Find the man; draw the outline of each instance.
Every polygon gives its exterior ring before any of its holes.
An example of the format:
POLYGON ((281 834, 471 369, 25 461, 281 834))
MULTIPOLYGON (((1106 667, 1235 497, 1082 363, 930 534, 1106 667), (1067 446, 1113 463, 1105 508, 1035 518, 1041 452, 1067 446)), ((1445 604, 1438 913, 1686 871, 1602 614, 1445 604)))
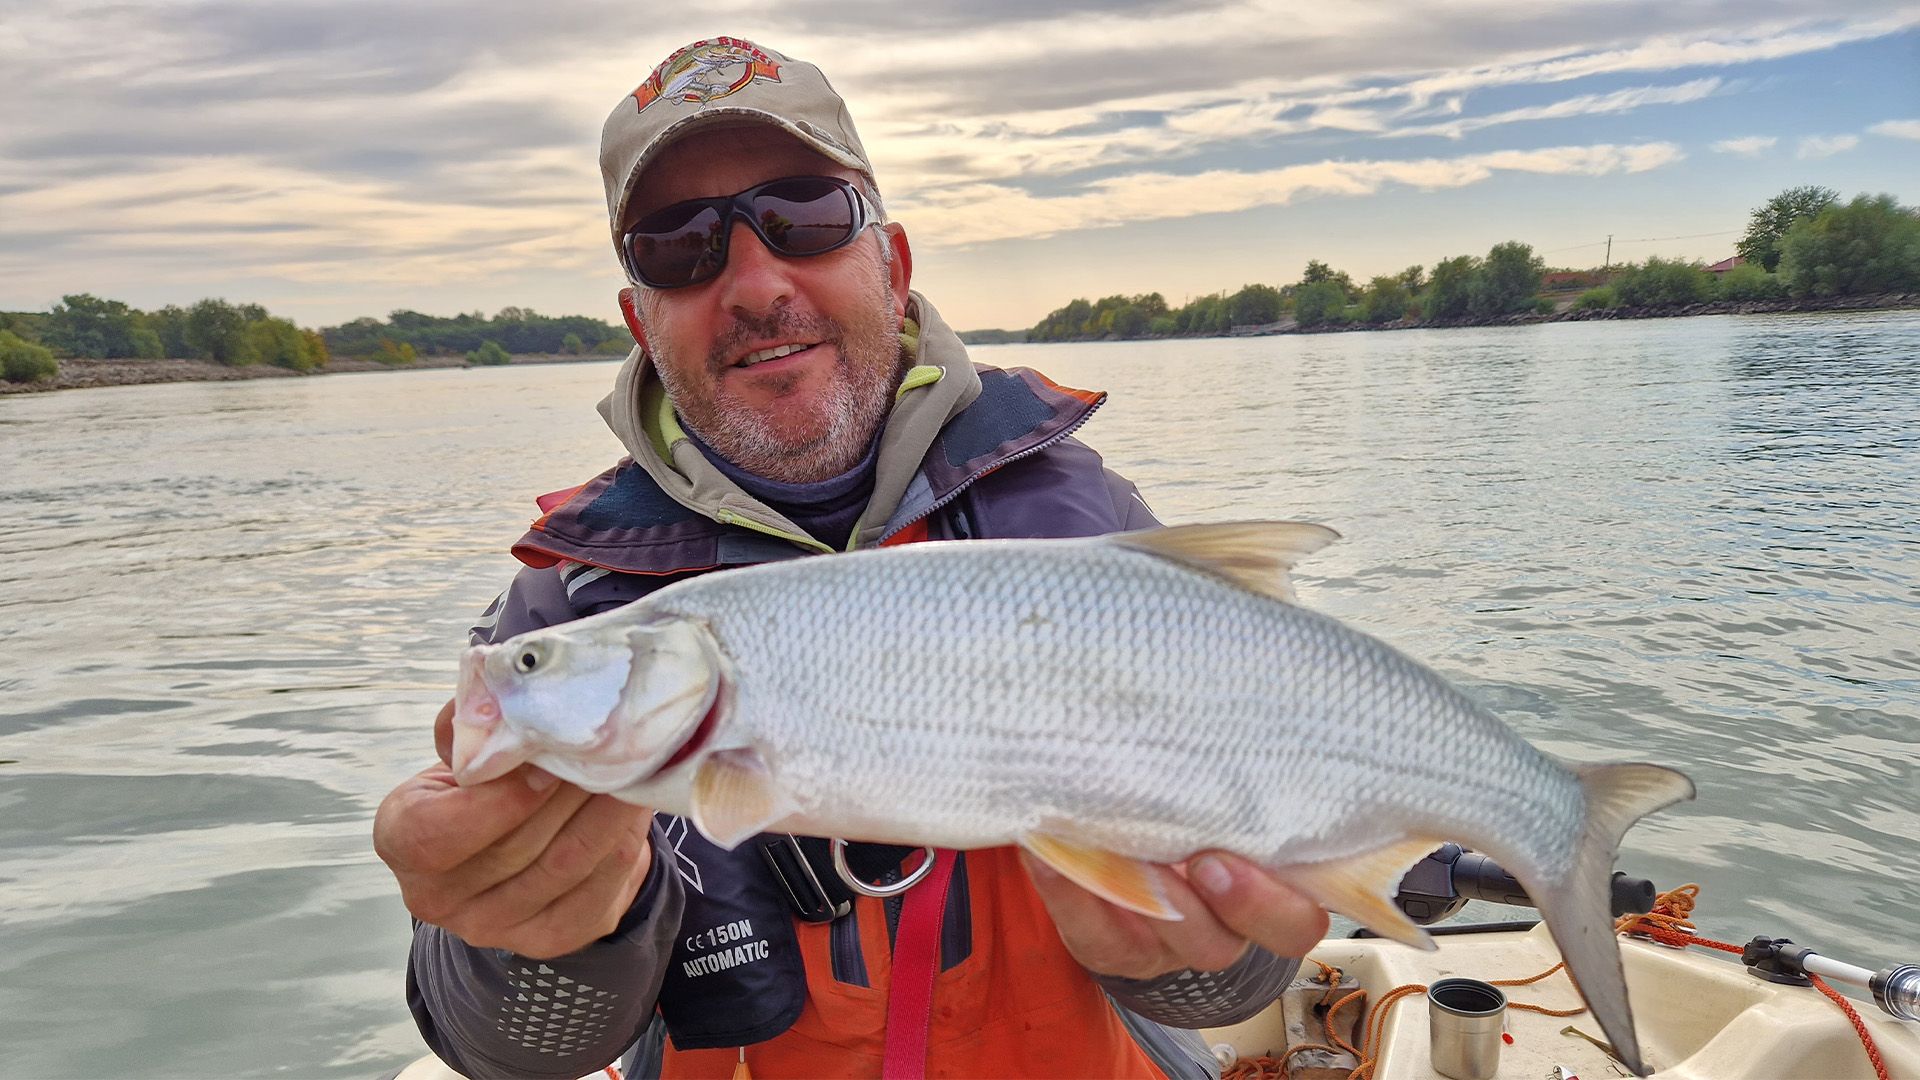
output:
MULTIPOLYGON (((561 783, 534 768, 469 788, 457 788, 443 765, 403 783, 381 806, 374 837, 417 920, 408 999, 427 1042, 467 1075, 580 1076, 632 1047, 630 1068, 669 1075, 881 1075, 1204 1075, 1212 1065, 1203 1047, 1168 1030, 1235 1021, 1270 1003, 1326 924, 1318 908, 1243 860, 1213 852, 1166 876, 1186 919, 1156 922, 1113 907, 1009 849, 943 855, 944 900, 878 899, 841 886, 818 841, 765 835, 724 853, 678 821, 561 783), (924 950, 931 1000, 909 1024, 914 964, 902 957, 924 950)), ((909 289, 913 262, 905 231, 885 218, 871 167, 842 101, 815 67, 734 38, 679 49, 606 121, 601 153, 614 245, 632 283, 620 305, 637 342, 601 411, 632 457, 581 487, 541 501, 545 514, 514 549, 526 565, 474 634, 482 642, 609 609, 687 574, 762 561, 924 539, 1089 535, 1155 524, 1133 488, 1070 436, 1102 399, 1021 371, 978 370, 929 302, 909 289)), ((919 858, 899 849, 852 844, 847 860, 869 884, 897 880, 919 858)), ((436 720, 441 759, 447 759, 450 705, 436 720)))

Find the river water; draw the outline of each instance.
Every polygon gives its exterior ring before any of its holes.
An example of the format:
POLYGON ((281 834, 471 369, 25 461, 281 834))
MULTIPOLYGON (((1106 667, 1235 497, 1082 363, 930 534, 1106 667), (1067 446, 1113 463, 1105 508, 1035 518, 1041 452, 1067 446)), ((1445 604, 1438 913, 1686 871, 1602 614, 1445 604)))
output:
MULTIPOLYGON (((1348 537, 1301 571, 1302 598, 1435 664, 1543 748, 1578 759, 1643 758, 1686 768, 1701 797, 1630 832, 1620 865, 1663 884, 1702 882, 1701 931, 1720 938, 1783 933, 1869 967, 1920 956, 1920 421, 1920 312, 1742 317, 1209 341, 979 348, 977 358, 1113 393, 1081 435, 1136 481, 1164 521, 1283 516, 1330 522, 1348 537)), ((118 388, 0 399, 0 1004, 0 1076, 380 1075, 423 1051, 401 999, 408 921, 367 837, 378 799, 431 756, 430 717, 450 691, 464 628, 514 571, 505 548, 534 514, 533 495, 583 481, 619 452, 591 410, 615 370, 603 363, 118 388)))

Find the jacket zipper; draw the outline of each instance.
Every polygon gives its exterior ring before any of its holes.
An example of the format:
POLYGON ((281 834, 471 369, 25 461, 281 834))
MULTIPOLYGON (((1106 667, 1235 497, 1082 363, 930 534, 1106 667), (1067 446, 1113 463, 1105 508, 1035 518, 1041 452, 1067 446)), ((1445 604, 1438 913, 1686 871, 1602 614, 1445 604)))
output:
POLYGON ((730 510, 722 509, 715 517, 722 524, 738 526, 783 540, 824 553, 832 553, 833 549, 809 537, 784 532, 730 510))
POLYGON ((1103 403, 1104 399, 1088 407, 1082 415, 1060 431, 1029 448, 982 466, 944 496, 934 502, 925 510, 884 533, 875 542, 876 547, 908 527, 927 518, 956 499, 981 477, 994 470, 1038 453, 1070 436, 1088 421, 1103 403))

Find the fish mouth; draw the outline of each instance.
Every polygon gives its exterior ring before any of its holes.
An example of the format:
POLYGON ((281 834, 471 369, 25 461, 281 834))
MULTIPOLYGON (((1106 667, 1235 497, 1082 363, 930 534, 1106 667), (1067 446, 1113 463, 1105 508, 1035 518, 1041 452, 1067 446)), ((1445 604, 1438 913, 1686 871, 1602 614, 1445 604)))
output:
POLYGON ((517 732, 505 723, 499 700, 486 681, 484 674, 486 653, 490 646, 475 646, 463 654, 455 698, 455 711, 452 720, 452 744, 449 764, 457 783, 466 786, 482 783, 506 774, 526 760, 529 750, 517 732))

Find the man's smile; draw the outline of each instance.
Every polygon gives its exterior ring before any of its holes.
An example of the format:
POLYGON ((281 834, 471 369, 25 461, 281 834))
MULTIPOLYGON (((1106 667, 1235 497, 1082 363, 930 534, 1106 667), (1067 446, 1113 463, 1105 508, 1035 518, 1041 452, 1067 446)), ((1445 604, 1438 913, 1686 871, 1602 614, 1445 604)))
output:
POLYGON ((819 350, 822 341, 801 341, 766 346, 746 353, 727 365, 728 369, 736 371, 755 369, 757 373, 772 373, 796 366, 817 355, 823 355, 819 350))

